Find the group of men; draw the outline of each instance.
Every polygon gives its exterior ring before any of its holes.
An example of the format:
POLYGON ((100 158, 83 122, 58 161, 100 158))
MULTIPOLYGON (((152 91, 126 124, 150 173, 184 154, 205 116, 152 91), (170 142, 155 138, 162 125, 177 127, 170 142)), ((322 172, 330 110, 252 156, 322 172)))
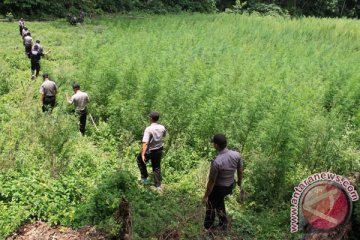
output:
MULTIPOLYGON (((239 152, 227 149, 227 140, 224 134, 215 134, 212 139, 213 146, 217 152, 217 155, 211 164, 206 190, 202 200, 206 207, 206 212, 204 222, 204 228, 210 231, 217 227, 226 230, 228 224, 228 220, 226 215, 224 199, 227 195, 231 194, 236 184, 241 188, 243 173, 243 162, 239 152), (217 214, 219 219, 219 225, 214 227, 215 214, 217 214), (237 171, 237 182, 233 177, 237 171)), ((166 135, 166 130, 164 126, 158 123, 160 116, 159 112, 150 112, 149 117, 150 125, 145 129, 142 140, 142 147, 141 151, 137 157, 137 162, 141 177, 141 183, 148 184, 148 173, 146 165, 149 161, 151 162, 154 178, 155 189, 161 191, 161 159, 163 154, 164 142, 164 138, 166 135)), ((25 51, 31 60, 32 78, 39 76, 40 66, 40 59, 43 54, 43 49, 38 39, 32 48, 32 41, 31 34, 25 26, 22 17, 19 22, 20 33, 23 37, 24 41, 25 51), (34 76, 34 69, 36 72, 34 76)), ((79 115, 79 126, 81 134, 85 134, 87 111, 87 105, 89 102, 89 97, 87 93, 80 91, 80 84, 74 83, 73 86, 74 95, 70 98, 66 95, 68 103, 76 105, 76 110, 79 115)), ((40 88, 42 111, 45 112, 55 107, 56 103, 57 87, 54 81, 50 81, 47 73, 43 73, 43 82, 40 88)))
MULTIPOLYGON (((39 40, 36 40, 35 44, 33 45, 31 34, 29 30, 25 25, 24 19, 22 17, 19 21, 19 30, 20 34, 23 38, 23 42, 25 49, 26 55, 30 58, 31 62, 31 78, 34 79, 39 76, 41 66, 40 65, 40 60, 42 56, 44 56, 43 48, 39 40)), ((80 122, 79 127, 81 134, 85 135, 86 124, 87 110, 87 105, 89 102, 89 98, 87 93, 81 91, 79 83, 74 83, 73 86, 74 95, 72 95, 70 99, 66 94, 67 100, 70 104, 74 104, 76 108, 76 112, 78 113, 80 122)), ((43 82, 40 88, 42 111, 45 112, 50 111, 54 108, 56 104, 57 86, 55 82, 50 80, 48 74, 44 72, 43 77, 43 82)))
POLYGON ((83 11, 80 11, 79 17, 77 17, 74 15, 70 13, 67 15, 67 19, 68 21, 71 25, 75 25, 79 23, 83 23, 84 22, 85 14, 83 11))
MULTIPOLYGON (((66 97, 69 104, 74 104, 76 108, 76 111, 79 116, 79 129, 82 135, 85 135, 86 124, 87 110, 87 105, 90 101, 88 94, 80 90, 80 86, 78 83, 74 83, 72 87, 74 92, 74 93, 70 98, 66 93, 66 97)), ((47 73, 43 73, 43 82, 40 88, 41 99, 42 109, 43 112, 51 111, 55 107, 56 103, 56 97, 58 90, 56 83, 53 81, 49 80, 49 77, 47 73)))
MULTIPOLYGON (((236 184, 241 188, 243 175, 243 162, 239 152, 227 149, 227 137, 223 134, 215 134, 212 139, 213 146, 218 154, 211 164, 206 190, 203 198, 203 202, 206 206, 206 212, 204 222, 204 227, 206 230, 211 231, 216 228, 220 228, 222 230, 226 230, 228 225, 228 220, 226 215, 225 204, 224 200, 227 195, 231 194, 236 184), (214 226, 215 214, 218 214, 219 222, 218 226, 214 226), (235 172, 237 172, 237 182, 234 178, 235 172)), ((149 117, 150 125, 145 130, 143 135, 141 151, 137 158, 137 162, 141 177, 141 183, 148 184, 148 174, 146 166, 147 162, 151 161, 153 171, 155 190, 161 190, 161 159, 163 151, 163 140, 166 135, 166 130, 164 126, 158 123, 160 115, 158 112, 150 112, 149 117)))
POLYGON ((36 40, 35 44, 33 46, 33 39, 31 35, 30 31, 25 25, 24 19, 22 17, 19 21, 19 27, 20 35, 22 36, 23 40, 23 44, 25 48, 25 52, 26 56, 30 59, 31 67, 31 78, 34 79, 39 76, 40 71, 41 67, 40 63, 40 59, 44 56, 43 47, 40 43, 40 40, 36 40))

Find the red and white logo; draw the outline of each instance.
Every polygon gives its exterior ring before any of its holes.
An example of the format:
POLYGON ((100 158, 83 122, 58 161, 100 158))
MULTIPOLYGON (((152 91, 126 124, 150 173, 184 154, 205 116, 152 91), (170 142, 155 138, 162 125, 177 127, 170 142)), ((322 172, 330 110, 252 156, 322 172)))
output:
POLYGON ((316 186, 311 186, 304 194, 301 204, 303 215, 306 222, 316 229, 326 230, 334 228, 342 224, 347 220, 351 213, 349 208, 351 208, 349 199, 345 192, 340 188, 333 184, 329 183, 321 183, 319 184, 313 184, 316 186))
POLYGON ((290 231, 294 233, 308 225, 317 230, 330 230, 340 226, 348 221, 352 213, 352 203, 358 200, 359 196, 355 188, 348 179, 339 175, 329 172, 323 172, 319 173, 316 173, 308 177, 299 183, 294 189, 291 200, 290 219, 290 231))

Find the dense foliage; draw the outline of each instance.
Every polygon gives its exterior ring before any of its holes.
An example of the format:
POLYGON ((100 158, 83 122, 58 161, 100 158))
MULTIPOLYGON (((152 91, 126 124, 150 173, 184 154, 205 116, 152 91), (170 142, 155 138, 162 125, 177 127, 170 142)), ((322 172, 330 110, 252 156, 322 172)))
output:
MULTIPOLYGON (((25 56, 16 23, 0 23, 3 34, 0 65, 0 239, 4 237, 26 221, 40 219, 53 223, 76 227, 93 224, 115 234, 117 228, 113 216, 121 196, 126 196, 130 202, 136 240, 158 237, 169 229, 177 229, 183 238, 190 239, 200 235, 204 210, 200 203, 204 189, 209 161, 215 155, 208 139, 216 132, 226 132, 231 148, 240 149, 245 160, 245 175, 244 188, 251 196, 243 205, 237 202, 238 189, 228 200, 228 212, 232 219, 231 233, 249 239, 288 239, 296 237, 289 233, 289 212, 292 189, 300 180, 313 173, 329 170, 348 177, 360 170, 360 110, 359 106, 360 96, 360 43, 359 22, 350 20, 308 19, 289 20, 281 18, 223 14, 225 15, 184 15, 135 18, 122 17, 91 21, 80 27, 71 27, 63 21, 45 22, 26 22, 35 39, 40 39, 46 50, 51 49, 51 54, 43 61, 43 67, 59 85, 58 105, 51 115, 41 113, 38 92, 41 80, 30 81, 29 61, 25 56), (165 124, 168 130, 163 168, 165 188, 162 196, 137 183, 138 171, 134 159, 140 148, 139 143, 150 109, 161 112, 161 123, 165 124), (98 132, 88 123, 88 137, 82 138, 77 130, 77 120, 66 105, 63 95, 76 80, 92 99, 90 111, 99 127, 98 132)), ((359 208, 355 208, 355 218, 360 222, 359 208)))
POLYGON ((50 16, 63 17, 70 12, 74 14, 82 10, 89 15, 105 12, 109 13, 127 11, 148 11, 160 13, 186 11, 197 12, 205 12, 224 11, 227 9, 239 9, 241 5, 241 12, 256 12, 267 15, 277 14, 282 15, 290 14, 296 16, 303 15, 307 16, 328 17, 340 17, 359 18, 360 14, 360 2, 356 0, 314 0, 308 1, 286 0, 196 0, 107 0, 103 1, 97 0, 85 0, 79 1, 67 0, 57 1, 35 0, 5 0, 0 3, 0 13, 13 12, 19 16, 36 17, 45 17, 50 16))

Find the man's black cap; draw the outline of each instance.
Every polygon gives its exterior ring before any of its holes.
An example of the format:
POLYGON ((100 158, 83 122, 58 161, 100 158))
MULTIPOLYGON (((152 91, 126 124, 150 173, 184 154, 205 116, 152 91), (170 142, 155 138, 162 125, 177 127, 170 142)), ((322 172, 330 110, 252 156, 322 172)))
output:
POLYGON ((43 73, 42 77, 43 75, 43 78, 47 78, 48 76, 48 74, 47 73, 43 73))
POLYGON ((221 147, 226 147, 227 145, 227 140, 225 135, 220 133, 219 134, 215 134, 212 139, 211 142, 220 146, 221 147))
POLYGON ((75 83, 72 85, 73 89, 77 88, 75 89, 80 89, 80 85, 78 83, 75 83))
POLYGON ((36 43, 40 43, 40 40, 36 40, 36 43))
POLYGON ((155 112, 151 112, 149 115, 150 118, 156 121, 159 119, 160 115, 159 113, 154 111, 155 112))

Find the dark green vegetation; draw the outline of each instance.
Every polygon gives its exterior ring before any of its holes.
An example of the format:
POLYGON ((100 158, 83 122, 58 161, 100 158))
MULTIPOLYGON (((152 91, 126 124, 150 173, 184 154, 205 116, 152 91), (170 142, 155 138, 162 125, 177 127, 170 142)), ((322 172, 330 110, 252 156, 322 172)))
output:
POLYGON ((36 17, 46 17, 50 16, 65 17, 68 12, 77 13, 82 10, 91 15, 95 14, 119 12, 138 11, 147 11, 159 13, 187 11, 192 12, 206 12, 223 11, 226 9, 231 9, 242 12, 256 12, 267 15, 285 15, 290 14, 294 16, 298 16, 303 15, 307 16, 330 17, 340 17, 359 18, 360 14, 360 2, 356 0, 314 0, 308 1, 286 0, 250 0, 246 1, 242 0, 150 0, 123 0, 119 1, 111 0, 84 0, 80 1, 66 0, 57 1, 37 0, 4 0, 0 5, 0 13, 12 12, 19 16, 36 17))
MULTIPOLYGON (((41 113, 38 89, 42 80, 30 81, 29 61, 25 56, 16 23, 1 23, 2 30, 0 69, 0 237, 4 237, 26 221, 40 219, 55 224, 77 227, 94 224, 112 233, 116 232, 113 216, 121 196, 126 196, 130 201, 135 239, 156 238, 166 231, 177 229, 183 238, 194 239, 200 235, 204 210, 200 203, 204 189, 209 161, 214 155, 209 139, 216 132, 226 132, 232 148, 241 149, 245 162, 244 189, 251 194, 245 205, 237 202, 238 188, 227 202, 228 212, 232 219, 231 235, 237 235, 249 239, 296 239, 289 232, 289 213, 292 188, 310 174, 322 171, 330 171, 349 177, 360 170, 360 104, 360 41, 359 22, 350 20, 309 19, 289 20, 281 18, 234 15, 180 15, 176 16, 155 16, 143 19, 122 17, 91 21, 80 27, 71 27, 64 21, 27 23, 35 39, 40 38, 46 50, 53 50, 46 60, 42 60, 44 69, 59 86, 58 106, 51 115, 41 113), (168 129, 163 167, 165 190, 162 196, 136 183, 138 173, 135 157, 139 151, 142 132, 147 123, 146 116, 151 109, 163 113, 160 120, 168 129), (100 128, 98 132, 88 123, 88 136, 83 139, 77 131, 77 118, 70 113, 63 95, 71 92, 71 84, 77 80, 92 99, 90 110, 100 128)), ((359 207, 354 218, 360 221, 359 207)))

